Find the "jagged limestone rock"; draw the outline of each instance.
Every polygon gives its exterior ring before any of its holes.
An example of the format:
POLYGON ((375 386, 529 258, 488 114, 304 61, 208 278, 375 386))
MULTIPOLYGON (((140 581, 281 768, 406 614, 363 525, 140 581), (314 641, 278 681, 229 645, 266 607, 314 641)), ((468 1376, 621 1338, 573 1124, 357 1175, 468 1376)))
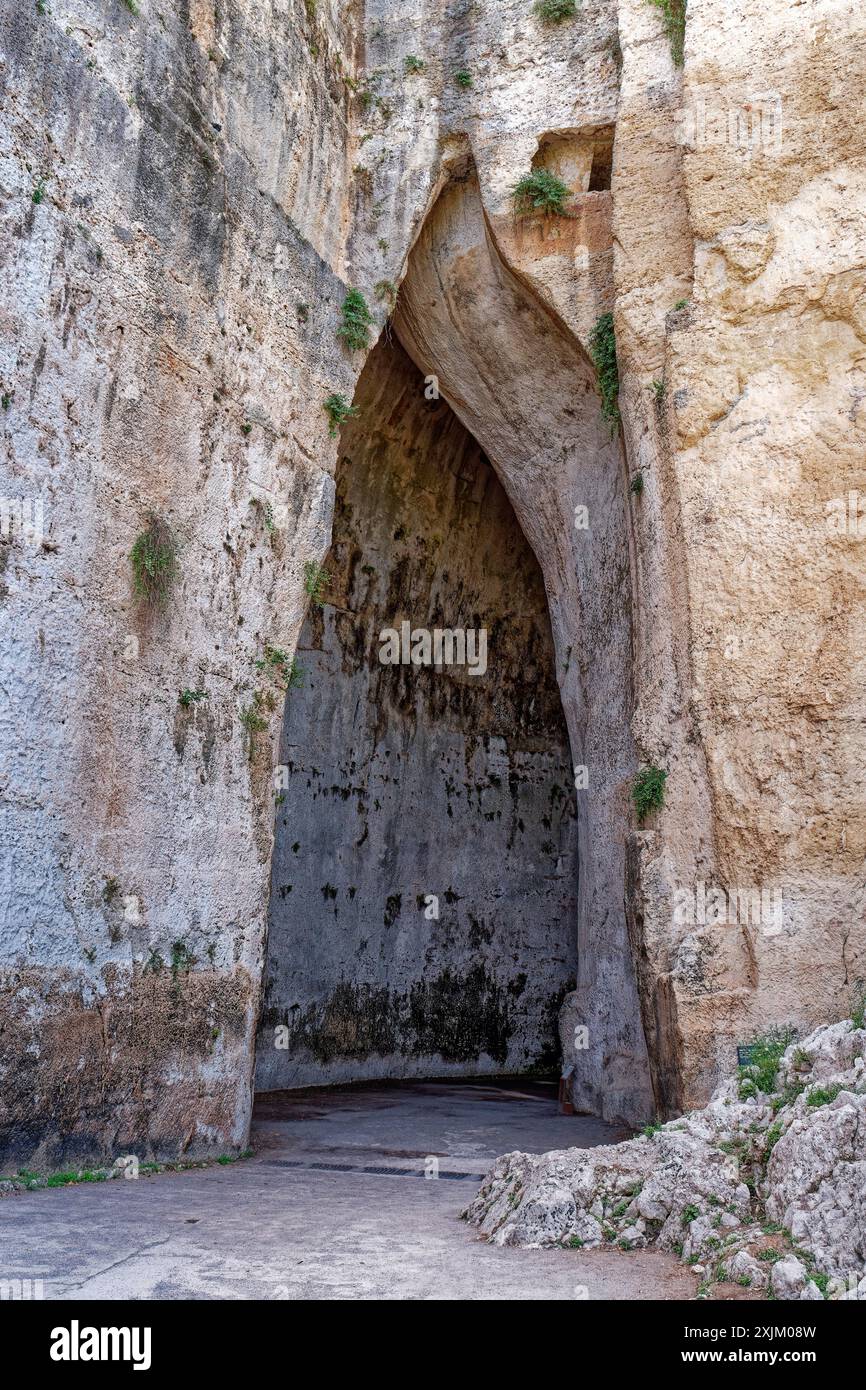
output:
POLYGON ((819 1028, 786 1049, 780 1061, 774 1093, 739 1100, 735 1080, 722 1084, 707 1107, 668 1123, 652 1135, 590 1150, 561 1150, 537 1156, 515 1153, 499 1158, 464 1215, 495 1244, 520 1246, 613 1244, 674 1250, 692 1264, 699 1259, 717 1278, 772 1290, 777 1298, 820 1298, 822 1280, 830 1297, 846 1296, 866 1275, 866 1030, 846 1021, 819 1028))

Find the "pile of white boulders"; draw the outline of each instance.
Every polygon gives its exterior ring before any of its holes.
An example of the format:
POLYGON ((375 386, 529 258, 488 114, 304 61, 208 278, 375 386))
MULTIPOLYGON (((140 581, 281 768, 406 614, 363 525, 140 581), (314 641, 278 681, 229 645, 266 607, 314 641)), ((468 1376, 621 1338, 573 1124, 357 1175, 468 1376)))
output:
POLYGON ((866 1029, 848 1020, 819 1028, 783 1051, 770 1093, 763 1092, 744 1075, 723 1084, 706 1107, 621 1144, 532 1155, 515 1152, 498 1159, 464 1216, 497 1245, 656 1248, 673 1251, 695 1268, 701 1294, 711 1295, 715 1284, 734 1283, 778 1299, 866 1298, 866 1029))

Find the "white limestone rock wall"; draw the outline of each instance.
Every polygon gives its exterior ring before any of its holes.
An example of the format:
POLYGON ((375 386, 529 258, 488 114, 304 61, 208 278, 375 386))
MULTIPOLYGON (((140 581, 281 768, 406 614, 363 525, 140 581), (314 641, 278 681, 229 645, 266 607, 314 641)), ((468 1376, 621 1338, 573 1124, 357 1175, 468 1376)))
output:
POLYGON ((43 506, 45 534, 33 541, 13 528, 3 548, 4 899, 2 908, 4 1153, 48 1165, 118 1147, 173 1152, 243 1143, 249 1112, 252 1038, 264 932, 271 825, 267 768, 251 762, 241 712, 249 705, 263 642, 292 648, 303 617, 303 562, 325 552, 331 523, 333 450, 320 400, 334 386, 352 391, 352 367, 332 346, 342 237, 339 206, 321 223, 321 188, 346 184, 351 164, 344 131, 350 94, 331 71, 341 50, 333 27, 321 40, 328 56, 314 63, 303 27, 283 6, 229 5, 217 26, 212 5, 133 16, 124 5, 58 2, 41 15, 32 7, 4 6, 0 23, 3 86, 2 233, 4 281, 2 494, 43 506), (169 522, 179 540, 181 576, 165 612, 147 619, 133 602, 129 553, 151 510, 169 522), (185 687, 207 696, 185 710, 178 698, 185 687))
POLYGON ((866 976, 864 847, 862 661, 865 615, 862 581, 862 522, 833 527, 862 493, 864 452, 862 291, 866 264, 862 82, 866 41, 861 8, 831 0, 795 7, 741 0, 723 10, 705 0, 689 0, 683 70, 674 68, 656 14, 640 0, 622 0, 619 20, 624 62, 613 185, 618 339, 630 464, 643 469, 645 489, 635 517, 638 703, 633 726, 641 753, 669 770, 665 810, 635 838, 630 858, 636 880, 631 924, 649 1043, 662 1105, 699 1104, 734 1061, 736 1045, 773 1023, 807 1025, 832 1015, 866 976), (685 921, 676 917, 677 893, 695 891, 717 889, 719 920, 685 921), (758 888, 773 906, 761 919, 737 908, 732 897, 758 888))
MULTIPOLYGON (((385 321, 375 284, 400 281, 412 243, 447 176, 477 167, 480 202, 500 259, 579 343, 603 309, 617 313, 627 478, 643 469, 643 499, 628 498, 634 626, 634 757, 668 767, 668 804, 656 819, 627 833, 628 772, 620 778, 624 905, 659 1107, 668 1111, 702 1101, 733 1064, 734 1044, 769 1021, 815 1023, 864 976, 863 654, 862 524, 863 458, 863 14, 848 0, 690 2, 683 72, 675 70, 655 10, 640 0, 583 5, 575 22, 545 30, 524 1, 319 0, 311 18, 301 0, 197 0, 167 12, 144 0, 137 18, 118 0, 52 0, 46 14, 5 1, 0 8, 0 244, 7 290, 2 311, 3 497, 45 504, 43 538, 6 534, 1 551, 4 770, 3 1050, 6 1153, 47 1163, 102 1148, 202 1149, 242 1144, 249 1114, 253 1035, 263 955, 273 814, 270 780, 276 709, 252 757, 243 725, 265 640, 291 654, 304 616, 303 564, 328 548, 336 452, 320 403, 335 388, 351 398, 364 354, 348 355, 334 337, 345 286, 359 285, 385 321), (566 229, 513 226, 507 191, 551 132, 573 137, 617 124, 612 192, 588 194, 566 229), (166 614, 147 626, 132 605, 128 553, 151 508, 170 520, 181 542, 182 577, 166 614), (760 884, 782 895, 784 927, 676 923, 672 895, 702 879, 730 891, 760 884), (729 110, 770 92, 781 100, 781 150, 724 144, 696 132, 698 110, 729 110), (187 685, 208 695, 185 711, 176 698, 187 685), (408 52, 425 60, 423 74, 403 73, 408 52), (453 79, 464 66, 474 81, 466 92, 453 79)), ((622 1087, 647 1095, 641 1062, 622 1087)), ((590 1070, 604 1072, 605 1033, 599 1035, 590 1070)))

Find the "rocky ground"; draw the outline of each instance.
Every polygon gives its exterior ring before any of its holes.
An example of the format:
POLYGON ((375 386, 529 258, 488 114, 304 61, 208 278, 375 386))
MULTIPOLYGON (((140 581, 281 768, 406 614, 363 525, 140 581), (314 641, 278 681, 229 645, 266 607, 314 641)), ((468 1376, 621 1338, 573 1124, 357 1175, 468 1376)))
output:
POLYGON ((675 1253, 702 1278, 701 1292, 710 1297, 719 1283, 735 1283, 772 1299, 866 1299, 866 1033, 862 1010, 852 1019, 820 1027, 799 1042, 775 1033, 754 1046, 752 1063, 718 1088, 708 1106, 661 1126, 648 1126, 643 1136, 615 1145, 556 1151, 537 1156, 514 1151, 497 1160, 463 1216, 494 1244, 531 1248, 557 1246, 588 1249, 611 1245, 630 1250, 654 1248, 675 1253))

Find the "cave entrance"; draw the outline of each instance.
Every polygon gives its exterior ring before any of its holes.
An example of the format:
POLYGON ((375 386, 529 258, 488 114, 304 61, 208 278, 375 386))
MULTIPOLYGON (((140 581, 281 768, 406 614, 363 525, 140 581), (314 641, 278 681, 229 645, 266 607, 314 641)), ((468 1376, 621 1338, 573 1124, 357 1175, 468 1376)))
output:
POLYGON ((387 334, 368 357, 340 442, 333 535, 320 602, 312 601, 297 651, 304 682, 287 694, 280 758, 287 781, 276 815, 267 962, 257 1054, 257 1091, 381 1079, 553 1072, 560 1060, 557 1014, 577 974, 577 827, 572 765, 542 573, 498 477, 480 446, 443 398, 437 400, 402 346, 387 334))

